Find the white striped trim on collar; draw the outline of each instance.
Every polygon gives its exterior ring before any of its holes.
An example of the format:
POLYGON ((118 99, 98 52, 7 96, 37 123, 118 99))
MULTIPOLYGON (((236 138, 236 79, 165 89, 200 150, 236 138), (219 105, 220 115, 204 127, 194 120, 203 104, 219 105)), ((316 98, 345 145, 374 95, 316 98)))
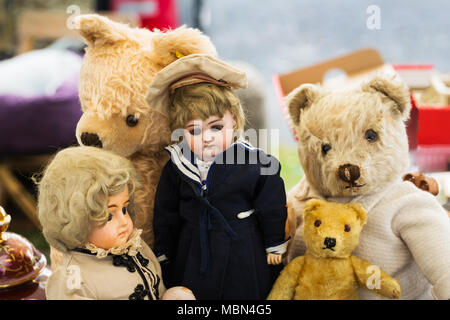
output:
POLYGON ((169 151, 171 155, 171 159, 172 161, 184 175, 193 180, 201 184, 201 180, 200 175, 198 168, 191 163, 183 154, 178 144, 174 144, 164 148, 169 151))
MULTIPOLYGON (((164 148, 170 152, 172 161, 183 174, 192 180, 201 184, 202 184, 200 173, 198 167, 196 166, 184 156, 183 152, 180 147, 180 144, 173 144, 164 148)), ((230 148, 237 144, 242 146, 250 151, 256 151, 261 150, 254 147, 248 142, 241 138, 240 138, 229 147, 230 148)))
POLYGON ((176 153, 181 161, 187 168, 195 173, 200 176, 200 173, 197 167, 190 162, 184 155, 179 145, 174 145, 173 147, 176 153))

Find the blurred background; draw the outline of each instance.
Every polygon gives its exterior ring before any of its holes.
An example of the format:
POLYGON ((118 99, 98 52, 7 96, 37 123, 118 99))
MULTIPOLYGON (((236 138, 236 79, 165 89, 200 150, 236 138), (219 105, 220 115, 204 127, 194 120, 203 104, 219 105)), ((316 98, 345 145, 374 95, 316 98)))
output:
MULTIPOLYGON (((444 189, 448 176, 450 156, 450 121, 448 93, 450 64, 450 23, 448 17, 450 6, 449 0, 369 1, 338 1, 288 0, 270 1, 248 0, 113 0, 109 1, 79 0, 0 0, 0 203, 13 218, 10 230, 24 235, 48 256, 48 248, 39 231, 35 216, 36 189, 30 179, 32 174, 40 171, 54 152, 75 143, 74 129, 81 114, 77 93, 77 77, 82 60, 83 44, 66 25, 68 18, 74 14, 100 12, 116 20, 147 28, 174 28, 183 24, 201 29, 217 47, 220 57, 244 69, 249 76, 249 89, 238 93, 249 116, 248 127, 278 130, 280 144, 278 150, 268 150, 280 158, 286 189, 290 189, 304 176, 297 157, 296 141, 288 120, 284 115, 282 99, 289 92, 291 87, 301 85, 300 78, 307 82, 322 82, 324 74, 314 74, 305 78, 306 68, 368 48, 376 49, 374 66, 389 65, 404 77, 410 86, 416 108, 408 132, 411 144, 412 170, 421 170, 437 177, 444 189), (47 120, 46 113, 57 109, 60 115, 47 120)), ((442 192, 439 196, 442 203, 448 202, 449 194, 442 192)), ((335 76, 345 81, 342 71, 335 76)), ((367 70, 358 69, 359 74, 367 70)))

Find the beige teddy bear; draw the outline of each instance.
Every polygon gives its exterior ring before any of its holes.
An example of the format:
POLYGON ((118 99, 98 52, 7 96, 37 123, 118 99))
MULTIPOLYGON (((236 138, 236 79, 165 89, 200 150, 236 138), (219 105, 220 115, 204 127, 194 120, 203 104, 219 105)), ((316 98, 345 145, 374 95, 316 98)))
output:
POLYGON ((79 83, 79 93, 83 114, 77 125, 76 134, 79 144, 100 147, 114 152, 130 159, 143 178, 142 188, 136 191, 135 200, 139 208, 135 222, 137 228, 143 229, 142 239, 152 248, 154 239, 152 224, 154 195, 163 167, 168 159, 168 153, 162 149, 170 143, 170 131, 167 117, 154 110, 146 101, 146 97, 149 85, 157 72, 181 56, 196 53, 216 55, 216 50, 209 38, 196 29, 181 27, 172 31, 162 32, 130 27, 95 14, 77 16, 75 21, 79 26, 79 31, 88 45, 82 66, 79 83))
MULTIPOLYGON (((450 299, 450 221, 444 209, 431 194, 402 179, 409 165, 408 142, 404 123, 410 112, 409 93, 407 87, 399 78, 392 75, 380 74, 357 86, 343 90, 328 91, 317 85, 303 84, 288 95, 288 109, 299 139, 298 152, 300 161, 305 173, 305 178, 287 194, 292 240, 288 252, 288 261, 306 252, 302 231, 302 214, 305 201, 315 198, 338 202, 357 202, 362 204, 368 215, 368 221, 360 236, 360 243, 354 253, 359 257, 380 266, 399 281, 402 287, 402 299, 450 299)), ((360 299, 375 299, 380 298, 369 291, 361 290, 360 299)))
POLYGON ((360 233, 367 219, 365 209, 358 203, 345 204, 313 199, 305 203, 304 214, 303 234, 307 249, 305 255, 293 259, 283 270, 274 285, 268 299, 273 300, 322 300, 326 299, 333 300, 339 300, 358 299, 358 287, 366 288, 389 298, 399 298, 401 294, 401 288, 399 283, 376 266, 351 254, 358 244, 360 233))

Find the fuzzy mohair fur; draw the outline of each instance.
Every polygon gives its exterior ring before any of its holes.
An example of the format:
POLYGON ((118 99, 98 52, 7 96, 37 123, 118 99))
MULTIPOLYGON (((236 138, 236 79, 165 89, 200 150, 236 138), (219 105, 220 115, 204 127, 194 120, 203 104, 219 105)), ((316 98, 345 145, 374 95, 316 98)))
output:
POLYGON ((177 59, 177 52, 182 55, 197 53, 217 55, 216 50, 209 38, 196 29, 182 27, 165 32, 130 27, 95 14, 78 16, 76 21, 79 25, 79 31, 88 44, 80 75, 79 93, 83 114, 77 125, 76 134, 79 143, 84 144, 82 137, 83 133, 97 134, 103 148, 114 152, 130 159, 142 177, 142 188, 136 190, 135 199, 139 209, 135 219, 135 227, 143 229, 142 239, 152 248, 154 240, 153 229, 153 214, 154 196, 162 169, 169 157, 163 148, 170 143, 170 132, 168 119, 148 105, 145 99, 150 82, 158 71, 177 59), (139 120, 136 126, 129 126, 126 120, 130 115, 139 120))
MULTIPOLYGON (((327 91, 318 85, 306 84, 302 85, 290 93, 286 99, 290 116, 294 124, 298 140, 298 154, 307 182, 325 197, 353 196, 376 193, 387 185, 400 178, 409 165, 408 142, 404 122, 408 119, 411 107, 409 92, 405 84, 396 76, 385 74, 379 74, 363 83, 359 87, 340 91, 327 91), (348 188, 348 184, 340 179, 338 175, 339 167, 346 164, 352 164, 359 167, 360 177, 356 182, 363 187, 348 188), (368 141, 365 135, 368 129, 375 131, 378 136, 375 141, 368 141), (329 144, 332 148, 325 154, 322 150, 323 144, 329 144)), ((294 237, 296 226, 301 225, 302 206, 296 206, 296 187, 288 193, 288 212, 291 236, 294 237)))
MULTIPOLYGON (((358 299, 358 290, 360 286, 368 289, 373 283, 370 278, 374 272, 371 268, 371 263, 351 255, 352 251, 358 246, 360 233, 367 219, 366 212, 360 204, 356 203, 343 204, 312 199, 305 204, 303 215, 304 219, 303 232, 307 250, 304 256, 300 256, 294 259, 284 268, 269 294, 268 300, 341 300, 358 299), (324 245, 326 238, 332 238, 336 240, 333 251, 324 245)), ((372 288, 375 293, 391 298, 399 298, 401 294, 400 283, 380 269, 379 287, 372 288)))
POLYGON ((400 177, 402 172, 408 167, 408 145, 404 122, 409 117, 410 107, 408 90, 404 83, 387 77, 378 76, 363 84, 361 88, 345 91, 328 92, 315 85, 302 85, 289 95, 289 112, 294 122, 299 140, 298 153, 308 181, 324 196, 350 196, 377 192, 387 184, 400 177), (348 184, 338 178, 338 167, 348 163, 358 166, 361 172, 361 177, 356 181, 360 185, 366 185, 357 189, 345 188, 348 184), (375 131, 378 135, 377 140, 371 142, 366 139, 365 132, 370 129, 375 131), (332 147, 328 153, 324 154, 321 149, 323 144, 328 144, 332 147))

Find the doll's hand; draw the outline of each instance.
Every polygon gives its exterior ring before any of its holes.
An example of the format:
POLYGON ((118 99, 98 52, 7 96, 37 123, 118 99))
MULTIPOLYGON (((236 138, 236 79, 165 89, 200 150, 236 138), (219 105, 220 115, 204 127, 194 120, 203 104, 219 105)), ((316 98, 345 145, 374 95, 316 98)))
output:
POLYGON ((194 295, 191 290, 185 287, 180 286, 176 286, 169 289, 163 294, 162 299, 163 300, 196 300, 195 296, 194 295))
POLYGON ((276 265, 281 263, 282 261, 282 255, 280 254, 276 254, 268 253, 267 256, 267 263, 270 265, 276 265))

